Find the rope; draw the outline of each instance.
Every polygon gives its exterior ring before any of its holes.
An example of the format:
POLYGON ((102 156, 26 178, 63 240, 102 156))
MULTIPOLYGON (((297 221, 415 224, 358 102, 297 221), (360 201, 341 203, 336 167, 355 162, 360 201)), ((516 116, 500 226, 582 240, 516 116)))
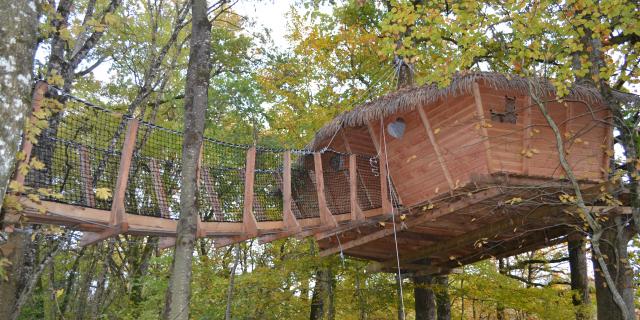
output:
POLYGON ((382 143, 381 150, 384 146, 385 165, 386 171, 386 178, 388 186, 389 196, 391 200, 391 213, 392 219, 395 250, 397 270, 398 282, 400 293, 400 300, 403 320, 405 316, 405 309, 403 296, 403 292, 402 277, 400 265, 399 253, 397 237, 397 232, 395 218, 395 206, 393 192, 391 186, 391 180, 388 163, 387 147, 386 138, 384 132, 383 118, 380 119, 381 127, 381 134, 382 138, 381 141, 382 143))

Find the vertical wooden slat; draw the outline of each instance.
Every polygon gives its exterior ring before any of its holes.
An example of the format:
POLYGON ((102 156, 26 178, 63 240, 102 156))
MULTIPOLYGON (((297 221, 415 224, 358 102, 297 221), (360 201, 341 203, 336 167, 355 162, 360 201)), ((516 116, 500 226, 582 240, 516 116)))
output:
POLYGON ((317 152, 314 155, 314 159, 315 179, 319 209, 320 220, 323 225, 335 227, 337 223, 335 219, 329 209, 326 202, 324 181, 321 154, 317 152))
POLYGON ((524 128, 523 133, 523 142, 522 149, 523 147, 522 166, 522 172, 525 176, 529 174, 529 157, 526 156, 526 154, 531 148, 531 139, 533 134, 532 119, 532 109, 533 107, 531 97, 527 96, 525 103, 526 107, 523 113, 523 124, 524 128))
POLYGON ((128 181, 130 168, 136 140, 137 132, 139 125, 139 121, 136 119, 130 119, 128 122, 127 131, 125 135, 123 146, 120 159, 117 179, 113 194, 111 213, 110 224, 112 226, 116 226, 123 225, 125 230, 127 229, 126 224, 126 215, 124 201, 126 189, 128 181))
POLYGON ((214 180, 212 179, 208 168, 202 167, 202 176, 204 185, 207 192, 207 196, 208 200, 212 207, 213 213, 213 220, 216 221, 220 220, 222 217, 222 208, 220 200, 218 195, 214 187, 214 180))
MULTIPOLYGON (((32 96, 32 107, 30 119, 30 125, 32 125, 38 120, 35 114, 41 110, 44 96, 48 89, 48 83, 42 81, 38 81, 35 86, 32 96)), ((29 164, 33 147, 32 142, 26 138, 26 131, 23 141, 23 145, 21 151, 24 157, 24 158, 17 167, 19 168, 24 165, 29 164)), ((20 173, 20 170, 16 170, 15 179, 20 185, 23 185, 26 177, 20 173)), ((49 166, 52 164, 44 164, 49 166)))
POLYGON ((170 212, 169 207, 160 172, 160 167, 158 164, 156 159, 151 159, 149 163, 149 167, 151 172, 152 183, 160 211, 163 218, 170 218, 170 212))
POLYGON ((247 152, 246 158, 245 175, 244 201, 243 220, 243 233, 247 236, 254 237, 258 235, 257 221, 253 214, 254 196, 255 161, 256 155, 256 147, 251 147, 247 152))
POLYGON ((424 107, 417 107, 422 122, 425 129, 427 133, 428 138, 433 148, 441 168, 449 186, 451 193, 455 187, 454 183, 447 165, 446 161, 443 156, 432 129, 431 125, 423 108, 424 107))
POLYGON ((87 149, 85 145, 80 145, 79 148, 80 171, 85 202, 85 205, 92 208, 95 208, 95 196, 92 185, 91 168, 91 160, 87 149))
POLYGON ((293 212, 292 207, 292 192, 291 185, 292 181, 291 168, 291 151, 285 151, 283 155, 283 178, 282 185, 281 189, 283 193, 283 218, 284 222, 288 229, 297 231, 301 230, 300 226, 293 212))
POLYGON ((474 82, 473 85, 473 93, 476 110, 479 120, 480 128, 482 136, 484 145, 487 164, 487 169, 489 174, 494 172, 492 160, 491 150, 490 149, 491 145, 489 139, 486 120, 484 114, 484 107, 482 101, 480 90, 478 84, 474 82))
POLYGON ((389 180, 388 173, 386 152, 384 146, 380 152, 379 167, 380 165, 380 173, 381 195, 381 199, 383 214, 391 213, 392 209, 391 203, 389 199, 390 196, 389 191, 389 180))
POLYGON ((364 219, 361 209, 358 203, 357 187, 358 183, 357 176, 357 156, 354 154, 350 154, 349 159, 349 173, 350 195, 350 202, 351 220, 360 220, 364 219))

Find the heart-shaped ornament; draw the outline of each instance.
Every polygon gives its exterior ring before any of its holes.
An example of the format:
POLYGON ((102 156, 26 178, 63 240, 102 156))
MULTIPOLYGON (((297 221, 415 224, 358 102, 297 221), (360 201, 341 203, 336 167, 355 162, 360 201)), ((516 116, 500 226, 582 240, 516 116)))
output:
POLYGON ((405 122, 402 118, 398 118, 397 120, 388 124, 387 129, 390 135, 395 138, 398 139, 402 138, 403 135, 406 127, 406 123, 405 122))

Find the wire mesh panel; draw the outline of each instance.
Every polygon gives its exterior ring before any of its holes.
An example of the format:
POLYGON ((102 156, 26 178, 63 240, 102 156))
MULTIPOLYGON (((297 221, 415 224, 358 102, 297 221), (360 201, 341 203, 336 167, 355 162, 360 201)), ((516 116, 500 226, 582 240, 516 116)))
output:
POLYGON ((358 185, 357 190, 358 200, 360 207, 363 211, 379 208, 381 207, 381 192, 379 164, 376 158, 359 155, 356 158, 358 185))
POLYGON ((178 132, 159 127, 145 122, 141 122, 138 131, 136 139, 136 145, 129 173, 129 179, 125 201, 128 212, 137 214, 177 219, 180 211, 180 189, 182 162, 181 157, 182 151, 182 134, 178 132))
POLYGON ((312 154, 292 154, 292 187, 293 211, 297 218, 310 218, 319 217, 319 210, 316 185, 315 184, 314 159, 312 154))
POLYGON ((350 212, 350 196, 349 173, 349 155, 335 152, 333 151, 327 151, 322 155, 323 163, 323 175, 325 187, 325 195, 328 207, 333 214, 342 214, 350 212))
POLYGON ((65 110, 53 116, 49 122, 49 126, 42 132, 38 139, 38 144, 34 145, 32 152, 33 157, 44 163, 44 170, 31 170, 24 183, 29 187, 46 189, 62 195, 61 199, 50 197, 41 197, 45 200, 51 200, 81 206, 94 206, 100 209, 111 209, 111 197, 95 197, 95 190, 100 189, 107 189, 112 192, 117 178, 120 157, 124 136, 124 124, 126 120, 121 115, 73 101, 65 103, 65 110))
POLYGON ((256 155, 255 173, 254 184, 254 198, 253 211, 257 221, 275 221, 282 220, 283 212, 283 194, 282 190, 283 160, 283 153, 257 149, 256 155))
POLYGON ((223 143, 212 139, 205 139, 203 143, 203 154, 202 165, 200 173, 201 176, 200 191, 199 197, 200 201, 200 214, 203 221, 214 221, 241 222, 243 213, 246 157, 248 146, 241 146, 223 143))

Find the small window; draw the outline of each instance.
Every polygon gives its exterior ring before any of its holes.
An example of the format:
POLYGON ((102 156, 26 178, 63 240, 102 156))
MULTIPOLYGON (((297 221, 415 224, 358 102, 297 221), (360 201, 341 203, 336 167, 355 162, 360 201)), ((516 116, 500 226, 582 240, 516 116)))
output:
POLYGON ((516 105, 516 98, 514 97, 505 96, 505 104, 502 113, 494 109, 490 109, 491 117, 492 121, 504 123, 510 123, 515 124, 517 120, 516 105))

